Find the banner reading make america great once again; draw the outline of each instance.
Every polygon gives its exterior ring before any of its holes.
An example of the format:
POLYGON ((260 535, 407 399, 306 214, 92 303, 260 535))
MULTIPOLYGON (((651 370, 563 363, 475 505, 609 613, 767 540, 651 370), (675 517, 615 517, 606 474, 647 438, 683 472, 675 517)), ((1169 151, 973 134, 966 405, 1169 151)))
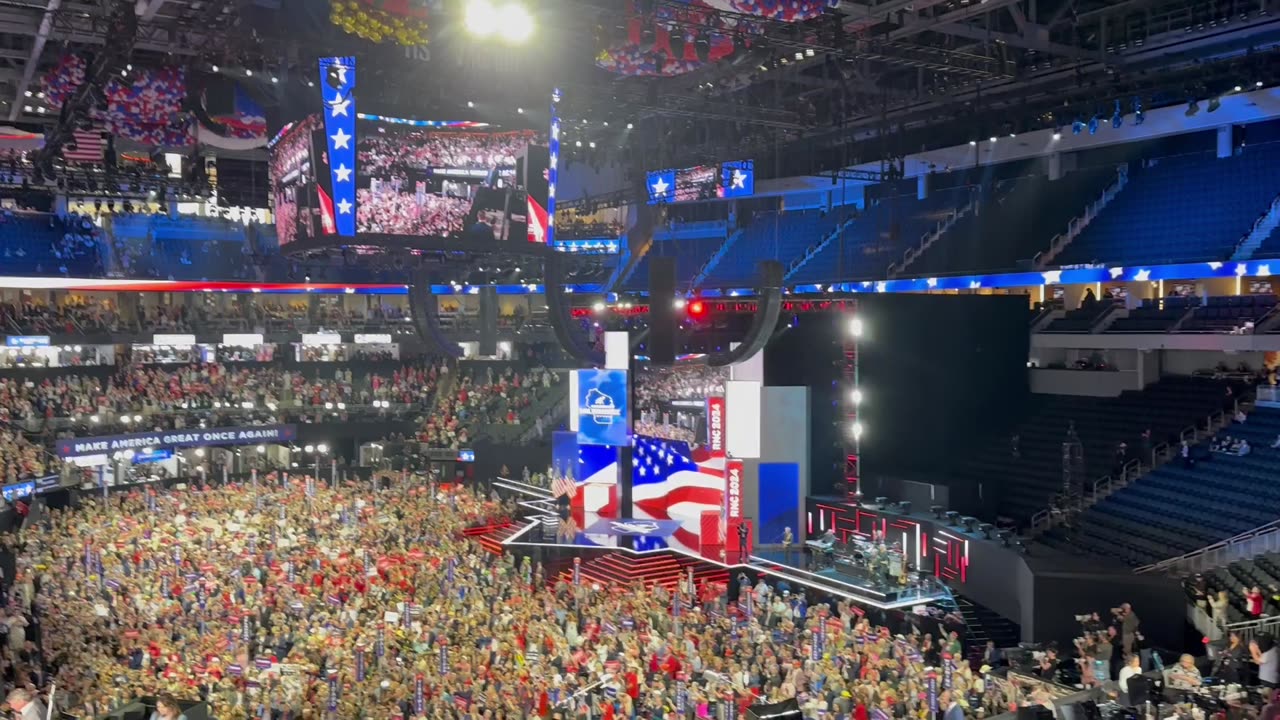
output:
POLYGON ((62 439, 57 442, 57 454, 63 458, 105 454, 127 450, 140 450, 150 447, 193 447, 219 445, 237 445, 292 442, 296 437, 296 426, 292 424, 178 430, 80 438, 62 439))

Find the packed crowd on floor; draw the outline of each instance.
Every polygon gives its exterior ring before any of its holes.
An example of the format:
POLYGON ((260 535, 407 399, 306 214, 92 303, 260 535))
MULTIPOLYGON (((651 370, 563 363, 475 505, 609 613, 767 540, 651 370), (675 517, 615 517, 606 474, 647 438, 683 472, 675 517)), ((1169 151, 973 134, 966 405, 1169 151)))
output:
POLYGON ((723 586, 683 587, 679 590, 587 586, 515 556, 490 554, 461 531, 508 517, 512 507, 469 490, 394 480, 374 494, 367 485, 335 488, 294 476, 287 487, 272 473, 253 486, 207 488, 156 494, 122 493, 75 510, 52 510, 35 525, 6 540, 17 559, 7 652, 14 671, 8 685, 43 689, 56 680, 55 706, 75 717, 92 718, 137 696, 158 695, 209 702, 212 718, 274 717, 413 718, 572 716, 609 717, 709 717, 727 703, 742 717, 750 704, 798 698, 807 717, 924 717, 930 703, 926 666, 950 668, 936 687, 939 708, 1005 709, 1009 699, 962 660, 956 634, 935 637, 907 626, 895 637, 850 606, 821 604, 804 593, 740 579, 736 603, 728 600, 723 586))

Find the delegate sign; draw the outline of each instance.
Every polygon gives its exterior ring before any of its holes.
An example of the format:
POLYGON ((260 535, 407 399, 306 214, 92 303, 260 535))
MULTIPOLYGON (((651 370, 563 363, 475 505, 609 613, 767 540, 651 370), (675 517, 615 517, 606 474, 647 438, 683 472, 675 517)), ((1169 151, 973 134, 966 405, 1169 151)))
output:
POLYGON ((65 458, 104 454, 125 450, 140 450, 150 447, 193 447, 217 445, 237 445, 290 442, 296 438, 296 426, 292 424, 269 425, 204 429, 190 429, 58 440, 57 445, 58 456, 65 458))

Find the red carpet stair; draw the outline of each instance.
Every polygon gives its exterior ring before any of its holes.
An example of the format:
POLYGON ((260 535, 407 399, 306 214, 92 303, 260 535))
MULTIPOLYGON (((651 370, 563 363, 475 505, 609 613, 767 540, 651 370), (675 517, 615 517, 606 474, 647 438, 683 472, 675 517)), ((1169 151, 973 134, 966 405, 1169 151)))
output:
POLYGON ((522 526, 509 522, 502 522, 497 524, 468 528, 463 531, 463 535, 471 538, 476 541, 489 552, 500 555, 504 552, 502 542, 520 530, 522 526))
MULTIPOLYGON (((612 552, 583 562, 581 566, 582 581, 623 588, 631 587, 638 580, 650 587, 662 586, 673 591, 680 579, 688 574, 688 568, 693 567, 695 583, 700 586, 707 582, 727 582, 729 575, 725 569, 715 565, 670 552, 665 552, 635 556, 622 552, 612 552)), ((572 568, 560 573, 560 579, 571 580, 572 568)))

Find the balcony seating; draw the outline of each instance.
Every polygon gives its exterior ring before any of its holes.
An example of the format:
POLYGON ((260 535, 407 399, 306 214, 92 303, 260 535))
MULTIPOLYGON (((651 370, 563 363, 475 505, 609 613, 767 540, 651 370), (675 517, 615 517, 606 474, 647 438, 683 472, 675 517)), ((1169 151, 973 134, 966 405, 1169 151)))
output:
POLYGON ((891 264, 901 260, 906 251, 919 246, 924 235, 968 203, 974 191, 969 187, 934 191, 926 200, 918 200, 915 195, 884 198, 870 204, 846 227, 841 235, 803 265, 788 282, 794 284, 821 283, 842 280, 883 278, 891 264))
POLYGON ((1161 333, 1169 331, 1181 318, 1187 314, 1190 308, 1200 306, 1200 297, 1181 297, 1173 296, 1158 300, 1149 298, 1143 300, 1141 306, 1130 310, 1127 317, 1117 319, 1104 331, 1108 333, 1161 333))
POLYGON ((965 272, 987 272, 1016 269, 1020 261, 1029 260, 1047 249, 1053 237, 1065 231, 1069 222, 1083 213, 1118 178, 1114 166, 1072 172, 1054 182, 1043 176, 1015 178, 998 182, 983 194, 978 211, 961 217, 946 233, 907 268, 906 275, 925 276, 965 272))
POLYGON ((1210 297, 1206 305, 1195 310, 1193 315, 1179 328, 1178 332, 1219 333, 1229 333, 1256 323, 1275 308, 1277 301, 1276 297, 1271 295, 1247 295, 1243 296, 1210 297))
POLYGON ((772 259, 781 261, 784 266, 799 258, 833 232, 847 216, 849 210, 838 208, 832 211, 806 210, 783 212, 761 212, 744 228, 741 235, 712 269, 711 274, 702 284, 708 287, 752 287, 757 279, 757 266, 760 261, 772 259))
POLYGON ((53 215, 32 213, 12 213, 0 218, 0 265, 7 275, 57 275, 77 277, 87 277, 101 272, 100 245, 96 239, 86 234, 69 234, 63 223, 53 215))
POLYGON ((1218 159, 1211 152, 1154 160, 1146 167, 1132 166, 1127 186, 1054 261, 1062 265, 1103 262, 1124 266, 1143 264, 1227 261, 1240 240, 1280 192, 1280 143, 1250 145, 1232 158, 1218 159))
POLYGON ((1280 592, 1280 554, 1270 553, 1232 563, 1228 566, 1203 573, 1206 592, 1206 603, 1201 608, 1212 615, 1207 599, 1223 590, 1227 591, 1229 600, 1226 617, 1227 624, 1253 619, 1247 612, 1246 588, 1259 587, 1265 597, 1262 616, 1280 615, 1280 602, 1275 598, 1280 592))
POLYGON ((1074 421, 1087 460, 1084 474, 1089 482, 1112 472, 1117 444, 1127 442, 1130 459, 1144 455, 1141 433, 1150 428, 1153 446, 1177 439, 1179 431, 1224 408, 1225 384, 1213 380, 1181 377, 1167 377, 1141 391, 1126 392, 1115 398, 1045 395, 1034 395, 1032 407, 1014 427, 978 446, 969 457, 958 462, 950 474, 962 481, 990 483, 994 477, 1006 479, 1000 493, 998 513, 1022 524, 1049 505, 1050 499, 1061 491, 1063 480, 1062 446, 1069 422, 1074 421), (1010 438, 1015 431, 1020 436, 1019 457, 1013 457, 1010 438))
POLYGON ((638 261, 631 275, 624 284, 623 289, 629 291, 643 291, 648 290, 649 275, 648 270, 650 257, 675 257, 676 288, 685 288, 707 261, 725 242, 723 235, 708 237, 661 241, 654 242, 647 253, 638 261))
POLYGON ((1053 320, 1042 332, 1055 333, 1088 333, 1095 324, 1100 321, 1103 316, 1114 309, 1115 301, 1104 300, 1095 303, 1090 307, 1083 307, 1068 311, 1064 317, 1053 320))
POLYGON ((1273 481, 1280 473, 1280 451, 1270 447, 1280 434, 1280 410, 1257 408, 1244 424, 1229 425, 1222 434, 1249 441, 1253 452, 1243 457, 1221 453, 1207 453, 1207 448, 1197 447, 1195 455, 1205 457, 1189 468, 1177 458, 1103 500, 1080 516, 1074 531, 1053 531, 1043 539, 1078 553, 1115 557, 1138 566, 1190 552, 1275 520, 1280 514, 1280 487, 1273 481))

